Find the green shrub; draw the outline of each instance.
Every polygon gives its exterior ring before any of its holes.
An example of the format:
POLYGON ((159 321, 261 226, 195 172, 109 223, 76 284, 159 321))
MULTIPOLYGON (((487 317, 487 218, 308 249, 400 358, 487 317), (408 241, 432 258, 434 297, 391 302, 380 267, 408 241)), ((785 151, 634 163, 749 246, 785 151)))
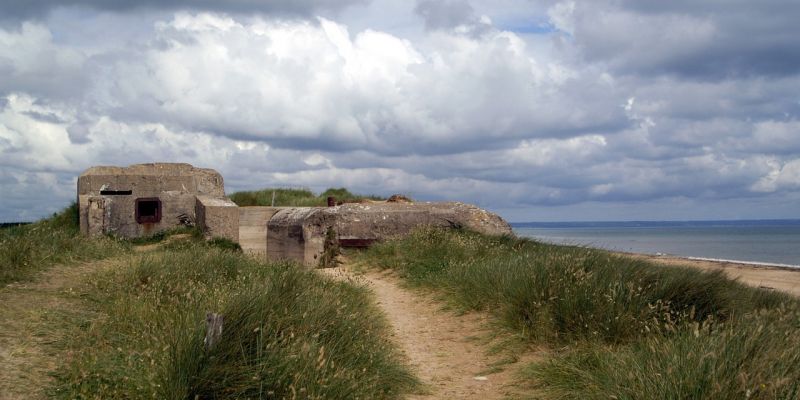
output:
POLYGON ((194 227, 181 226, 159 231, 150 235, 127 239, 124 240, 133 245, 142 245, 159 243, 172 236, 182 234, 187 234, 196 239, 202 238, 202 231, 198 228, 194 227))
POLYGON ((256 191, 242 191, 233 193, 229 196, 232 201, 240 206, 268 206, 272 205, 273 195, 274 193, 274 206, 321 206, 325 204, 309 190, 305 189, 264 189, 256 191))
POLYGON ((274 193, 274 206, 314 207, 327 206, 327 196, 334 196, 337 201, 360 201, 364 199, 381 200, 381 198, 376 196, 364 196, 352 194, 346 188, 330 188, 318 196, 307 189, 291 189, 269 188, 256 191, 247 191, 235 192, 229 196, 233 202, 240 206, 271 206, 274 193))
POLYGON ((227 238, 218 237, 214 237, 207 242, 207 246, 215 247, 222 250, 231 251, 241 252, 242 250, 240 244, 231 240, 227 238))
POLYGON ((336 201, 347 202, 357 202, 365 199, 374 200, 386 200, 383 198, 378 196, 370 195, 365 196, 351 193, 348 189, 344 188, 329 188, 317 197, 326 201, 329 196, 335 197, 336 201))

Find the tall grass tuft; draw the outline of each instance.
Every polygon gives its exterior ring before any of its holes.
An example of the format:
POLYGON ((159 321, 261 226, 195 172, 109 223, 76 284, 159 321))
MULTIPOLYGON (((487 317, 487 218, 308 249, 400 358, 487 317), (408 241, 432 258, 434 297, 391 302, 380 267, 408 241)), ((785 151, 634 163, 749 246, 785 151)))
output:
POLYGON ((679 327, 673 335, 652 335, 629 346, 613 348, 593 347, 566 353, 551 361, 530 367, 527 373, 541 384, 552 397, 571 399, 643 399, 647 398, 702 399, 800 399, 800 338, 797 334, 800 323, 800 312, 796 309, 779 308, 770 310, 761 310, 728 324, 690 324, 679 327))
POLYGON ((460 308, 490 311, 508 330, 533 343, 549 345, 557 356, 554 361, 535 365, 527 372, 529 379, 539 382, 546 392, 557 398, 741 398, 750 395, 766 398, 797 398, 800 366, 798 301, 786 295, 745 286, 727 278, 720 272, 706 272, 686 267, 665 267, 604 251, 578 247, 552 245, 507 237, 490 237, 463 231, 420 230, 404 239, 380 244, 357 256, 362 263, 395 270, 411 285, 435 289, 460 308))
POLYGON ((415 384, 414 378, 399 361, 398 355, 387 339, 387 325, 373 305, 366 289, 342 282, 335 282, 291 264, 265 264, 238 252, 187 241, 178 246, 138 257, 128 266, 98 277, 86 294, 94 303, 97 312, 103 315, 70 345, 75 355, 57 375, 58 384, 53 393, 60 398, 78 398, 89 393, 98 398, 234 399, 239 398, 397 398, 415 384), (212 349, 206 350, 203 343, 206 312, 221 313, 224 317, 222 336, 212 349))
POLYGON ((39 271, 51 265, 104 258, 118 254, 129 248, 128 244, 109 238, 90 239, 79 235, 77 204, 74 203, 64 210, 36 223, 0 230, 0 285, 18 281, 29 280, 39 271))
POLYGON ((376 200, 382 200, 382 198, 375 196, 365 196, 354 194, 343 188, 330 188, 319 195, 316 195, 308 189, 292 189, 269 188, 256 191, 246 191, 236 192, 230 195, 231 200, 240 206, 268 206, 273 205, 273 194, 274 196, 274 206, 315 207, 323 206, 327 205, 327 196, 334 196, 337 201, 352 202, 357 202, 365 199, 376 200))

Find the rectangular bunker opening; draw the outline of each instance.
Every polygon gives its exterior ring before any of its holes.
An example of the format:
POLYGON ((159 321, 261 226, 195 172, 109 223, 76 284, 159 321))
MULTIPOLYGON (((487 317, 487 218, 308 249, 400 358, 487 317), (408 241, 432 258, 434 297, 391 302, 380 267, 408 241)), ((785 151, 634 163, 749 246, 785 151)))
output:
POLYGON ((120 196, 126 195, 130 195, 132 194, 132 190, 101 190, 100 193, 101 195, 120 196))
POLYGON ((140 224, 151 223, 157 223, 161 221, 162 209, 160 198, 152 197, 154 198, 137 198, 135 202, 135 214, 136 222, 140 224))

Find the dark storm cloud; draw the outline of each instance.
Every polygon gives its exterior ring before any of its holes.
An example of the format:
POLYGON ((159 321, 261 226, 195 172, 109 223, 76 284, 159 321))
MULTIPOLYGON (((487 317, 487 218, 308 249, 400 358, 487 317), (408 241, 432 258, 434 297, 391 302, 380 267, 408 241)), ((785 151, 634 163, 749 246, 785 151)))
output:
POLYGON ((418 0, 414 11, 424 19, 426 29, 450 29, 460 25, 472 23, 476 21, 473 7, 465 0, 418 0))
POLYGON ((45 17, 52 9, 63 7, 84 7, 100 11, 123 12, 137 10, 174 10, 217 11, 231 13, 267 13, 309 15, 315 11, 327 11, 338 10, 354 4, 363 4, 369 0, 227 0, 223 1, 213 0, 25 0, 21 1, 13 0, 1 0, 0 5, 0 20, 22 20, 45 17))
POLYGON ((38 121, 43 122, 54 124, 59 124, 66 122, 62 118, 57 115, 53 113, 42 112, 32 111, 26 111, 21 114, 26 115, 38 121))
POLYGON ((800 2, 780 0, 752 1, 636 1, 611 2, 581 1, 576 4, 574 15, 574 36, 583 53, 589 60, 604 62, 621 72, 649 75, 656 74, 674 74, 694 79, 722 80, 733 77, 766 76, 786 76, 800 73, 800 47, 796 44, 800 33, 797 17, 800 13, 800 2))
POLYGON ((450 30, 456 28, 462 29, 464 33, 474 36, 478 36, 487 32, 492 28, 490 22, 483 20, 477 16, 473 7, 467 0, 417 0, 414 12, 418 15, 423 18, 424 24, 426 30, 450 30))

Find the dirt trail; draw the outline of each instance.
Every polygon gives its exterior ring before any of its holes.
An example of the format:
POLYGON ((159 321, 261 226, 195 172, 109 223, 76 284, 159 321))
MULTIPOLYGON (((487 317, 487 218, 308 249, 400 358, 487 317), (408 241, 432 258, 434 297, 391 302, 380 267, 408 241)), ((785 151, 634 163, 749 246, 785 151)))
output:
POLYGON ((59 364, 59 350, 55 345, 75 326, 73 321, 94 319, 98 316, 87 309, 80 297, 78 288, 85 283, 85 279, 89 274, 119 266, 123 259, 110 259, 69 266, 56 266, 43 272, 32 282, 11 284, 0 288, 0 400, 23 399, 40 399, 45 397, 44 389, 50 385, 52 379, 49 375, 59 364))
POLYGON ((520 394, 518 388, 514 386, 514 372, 518 366, 536 358, 534 353, 522 356, 522 360, 509 359, 509 355, 487 355, 488 345, 486 341, 488 318, 484 313, 473 313, 458 315, 442 309, 442 304, 429 296, 402 288, 399 279, 388 272, 368 272, 363 275, 355 275, 345 267, 320 271, 341 279, 349 279, 366 284, 375 294, 379 307, 383 310, 393 329, 393 339, 403 351, 409 362, 425 385, 425 393, 412 395, 409 399, 501 399, 520 394))

